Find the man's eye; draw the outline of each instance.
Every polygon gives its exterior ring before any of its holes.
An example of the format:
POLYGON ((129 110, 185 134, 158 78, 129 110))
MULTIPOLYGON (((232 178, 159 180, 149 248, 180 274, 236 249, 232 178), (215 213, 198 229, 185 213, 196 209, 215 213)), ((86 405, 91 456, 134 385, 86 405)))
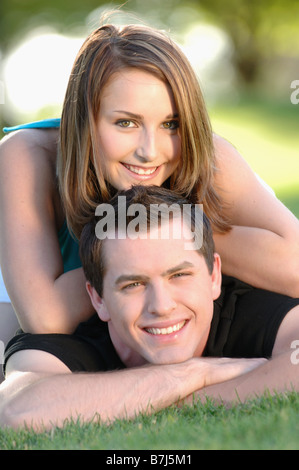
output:
POLYGON ((166 129, 171 130, 175 130, 179 128, 179 122, 176 120, 171 120, 173 121, 168 121, 163 123, 163 127, 166 129))
POLYGON ((137 282, 133 282, 124 286, 123 286, 122 290, 127 290, 135 288, 140 286, 141 284, 140 282, 136 281, 137 282))
POLYGON ((176 273, 172 275, 172 278, 183 278, 191 275, 191 273, 187 272, 179 272, 181 273, 176 273))

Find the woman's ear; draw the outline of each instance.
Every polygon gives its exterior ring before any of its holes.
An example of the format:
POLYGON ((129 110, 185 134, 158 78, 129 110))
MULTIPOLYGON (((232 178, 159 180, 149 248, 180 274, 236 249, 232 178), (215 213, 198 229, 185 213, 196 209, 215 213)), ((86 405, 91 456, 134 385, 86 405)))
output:
POLYGON ((102 321, 107 322, 110 320, 110 316, 106 308, 105 303, 101 296, 98 293, 94 287, 87 280, 86 284, 86 288, 90 298, 93 306, 97 313, 99 317, 102 321))
POLYGON ((221 270, 221 260, 219 254, 215 253, 214 256, 214 263, 212 275, 212 284, 213 300, 215 300, 220 296, 221 290, 222 277, 221 270))

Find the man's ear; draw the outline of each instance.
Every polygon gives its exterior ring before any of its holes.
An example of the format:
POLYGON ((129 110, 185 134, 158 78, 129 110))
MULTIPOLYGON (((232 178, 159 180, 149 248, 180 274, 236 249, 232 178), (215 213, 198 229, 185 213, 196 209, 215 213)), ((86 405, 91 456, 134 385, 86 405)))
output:
POLYGON ((221 290, 222 277, 221 272, 221 260, 219 254, 215 253, 214 256, 214 265, 212 275, 212 284, 213 300, 215 300, 220 296, 221 290))
POLYGON ((86 288, 91 300, 92 304, 96 311, 99 317, 102 321, 107 322, 110 320, 110 316, 108 312, 104 301, 93 286, 87 280, 86 284, 86 288))

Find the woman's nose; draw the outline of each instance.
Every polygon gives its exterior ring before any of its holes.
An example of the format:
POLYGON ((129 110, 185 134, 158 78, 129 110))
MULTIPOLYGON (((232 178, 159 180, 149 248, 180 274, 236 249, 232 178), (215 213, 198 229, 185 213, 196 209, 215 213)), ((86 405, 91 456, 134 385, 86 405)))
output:
POLYGON ((138 147, 136 151, 137 157, 144 162, 151 162, 153 161, 157 158, 158 154, 158 143, 156 134, 154 131, 150 131, 144 130, 142 133, 138 147))

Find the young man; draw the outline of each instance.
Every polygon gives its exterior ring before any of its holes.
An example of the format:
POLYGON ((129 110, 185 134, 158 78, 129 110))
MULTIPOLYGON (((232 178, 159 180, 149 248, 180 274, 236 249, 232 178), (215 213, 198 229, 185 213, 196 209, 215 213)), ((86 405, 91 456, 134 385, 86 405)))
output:
POLYGON ((37 430, 63 424, 66 418, 86 420, 100 419, 105 422, 118 418, 130 418, 141 412, 150 413, 174 404, 208 396, 228 402, 247 399, 265 391, 299 390, 298 370, 292 346, 299 338, 299 300, 255 289, 232 278, 225 278, 221 288, 221 264, 219 256, 215 253, 211 229, 207 219, 197 206, 163 188, 149 187, 135 187, 117 195, 109 205, 100 205, 96 213, 100 216, 85 227, 80 244, 82 261, 87 280, 87 289, 98 316, 81 325, 73 335, 31 335, 22 333, 13 338, 6 351, 6 379, 0 389, 0 419, 3 426, 32 426, 37 430))

